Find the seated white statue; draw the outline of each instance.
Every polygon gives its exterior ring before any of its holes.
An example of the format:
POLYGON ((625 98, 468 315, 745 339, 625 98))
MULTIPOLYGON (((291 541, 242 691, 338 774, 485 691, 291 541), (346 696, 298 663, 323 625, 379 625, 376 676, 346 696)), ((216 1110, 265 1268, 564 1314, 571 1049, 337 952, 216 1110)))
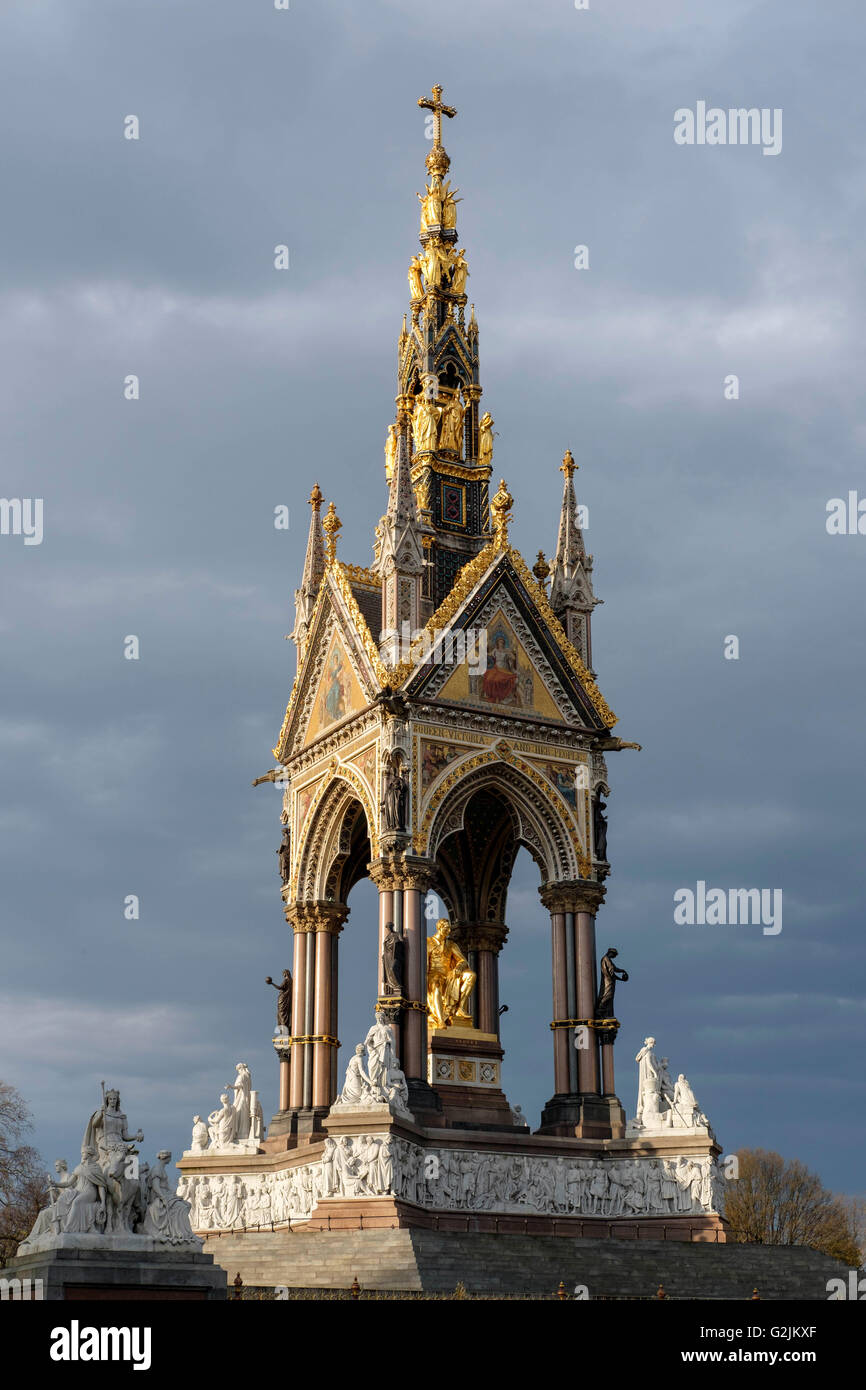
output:
POLYGON ((165 1168, 171 1157, 171 1153, 165 1150, 158 1153, 156 1166, 150 1171, 147 1181, 147 1211, 141 1229, 143 1234, 150 1235, 163 1242, 171 1244, 187 1244, 195 1240, 190 1223, 190 1204, 173 1191, 165 1168))
POLYGON ((235 1142, 236 1135, 237 1113, 228 1100, 228 1093, 223 1093, 220 1097, 221 1109, 213 1111, 208 1117, 208 1128, 211 1144, 214 1148, 224 1148, 235 1142))
POLYGON ((369 1078, 364 1067, 364 1055, 365 1049, 363 1044, 358 1044, 353 1055, 348 1064, 343 1087, 337 1103, 344 1105, 361 1105, 371 1090, 369 1078))
POLYGON ((408 1106, 408 1087, 405 1076, 394 1057, 390 1041, 383 1047, 380 1032, 387 1031, 390 1040, 391 1030, 385 1025, 375 1025, 368 1035, 368 1044, 357 1044, 347 1066, 343 1088, 333 1108, 348 1106, 357 1107, 370 1107, 376 1105, 387 1105, 392 1112, 411 1118, 408 1106), (386 1070, 382 1070, 383 1059, 387 1061, 386 1070), (365 1067, 365 1052, 369 1061, 365 1067))
POLYGON ((195 1115, 193 1125, 191 1145, 192 1152, 201 1152, 207 1149, 209 1141, 209 1134, 208 1127, 202 1120, 200 1115, 195 1115))
POLYGON ((674 1090, 672 1109, 673 1115, 673 1126, 691 1128, 700 1122, 700 1111, 692 1089, 686 1077, 681 1073, 678 1077, 674 1090))
POLYGON ((63 1159, 58 1159, 54 1165, 57 1177, 49 1181, 52 1202, 40 1212, 26 1239, 32 1242, 42 1236, 59 1233, 62 1229, 77 1190, 77 1179, 75 1175, 69 1176, 67 1162, 63 1159))

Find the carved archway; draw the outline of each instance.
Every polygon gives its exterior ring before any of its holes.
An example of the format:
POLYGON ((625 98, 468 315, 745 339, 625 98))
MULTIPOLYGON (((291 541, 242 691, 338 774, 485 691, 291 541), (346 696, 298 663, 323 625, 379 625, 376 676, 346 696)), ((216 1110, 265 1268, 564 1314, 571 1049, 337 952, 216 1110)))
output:
POLYGON ((503 758, 494 754, 486 758, 472 759, 473 766, 463 774, 457 769, 449 786, 449 778, 443 784, 441 796, 430 818, 425 848, 428 857, 438 861, 440 848, 448 837, 467 829, 466 814, 473 797, 485 790, 501 804, 511 823, 514 840, 527 848, 540 869, 543 884, 571 881, 584 876, 582 870, 588 866, 565 802, 561 812, 549 785, 532 769, 515 758, 503 758))
POLYGON ((342 768, 321 789, 314 802, 299 852, 295 894, 296 903, 310 905, 323 902, 344 903, 352 886, 366 874, 372 853, 370 826, 375 824, 366 784, 349 768, 342 768))

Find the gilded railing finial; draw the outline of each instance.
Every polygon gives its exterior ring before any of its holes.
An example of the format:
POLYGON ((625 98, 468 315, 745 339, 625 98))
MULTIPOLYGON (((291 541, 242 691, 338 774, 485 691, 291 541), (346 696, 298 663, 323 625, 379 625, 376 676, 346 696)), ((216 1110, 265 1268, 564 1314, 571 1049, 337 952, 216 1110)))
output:
POLYGON ((336 562, 336 550, 338 534, 342 528, 342 524, 336 512, 335 504, 331 500, 323 524, 323 529, 326 534, 326 561, 329 566, 336 562))
POLYGON ((550 566, 547 561, 542 550, 539 550, 536 562, 533 567, 532 571, 539 583, 543 586, 550 573, 550 566))
POLYGON ((506 548, 508 544, 508 526, 512 518, 510 510, 514 500, 503 478, 496 493, 490 503, 490 509, 493 515, 493 521, 496 546, 500 549, 506 548))

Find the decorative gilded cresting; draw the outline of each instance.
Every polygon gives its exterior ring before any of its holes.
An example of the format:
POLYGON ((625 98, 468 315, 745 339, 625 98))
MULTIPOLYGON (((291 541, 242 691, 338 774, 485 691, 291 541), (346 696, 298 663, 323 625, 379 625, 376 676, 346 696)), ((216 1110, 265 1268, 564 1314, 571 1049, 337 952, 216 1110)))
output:
POLYGON ((336 555, 337 539, 342 528, 342 524, 337 514, 333 500, 329 505, 323 526, 326 537, 325 549, 326 553, 326 561, 329 566, 333 566, 336 561, 336 555))
POLYGON ((490 503, 490 507, 493 518, 495 540, 497 549, 502 550, 506 549, 508 545, 508 527, 512 518, 511 508, 514 501, 503 478, 500 482, 499 488, 490 503))

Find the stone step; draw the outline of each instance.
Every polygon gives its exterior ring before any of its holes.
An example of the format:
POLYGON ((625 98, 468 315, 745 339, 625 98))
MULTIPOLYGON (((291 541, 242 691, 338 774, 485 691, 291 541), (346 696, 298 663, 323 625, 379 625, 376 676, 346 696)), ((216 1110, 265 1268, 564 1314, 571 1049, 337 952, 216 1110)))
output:
POLYGON ((232 1279, 238 1271, 247 1286, 348 1289, 356 1277, 365 1289, 451 1292, 459 1281, 471 1292, 552 1293, 562 1280, 570 1290, 579 1283, 587 1287, 590 1297, 653 1297, 660 1282, 671 1297, 748 1299, 756 1285, 762 1299, 827 1300, 827 1279, 848 1274, 844 1264, 803 1247, 775 1247, 666 1241, 577 1240, 564 1237, 482 1233, 449 1233, 406 1228, 362 1231, 228 1235, 206 1241, 206 1248, 232 1279))

